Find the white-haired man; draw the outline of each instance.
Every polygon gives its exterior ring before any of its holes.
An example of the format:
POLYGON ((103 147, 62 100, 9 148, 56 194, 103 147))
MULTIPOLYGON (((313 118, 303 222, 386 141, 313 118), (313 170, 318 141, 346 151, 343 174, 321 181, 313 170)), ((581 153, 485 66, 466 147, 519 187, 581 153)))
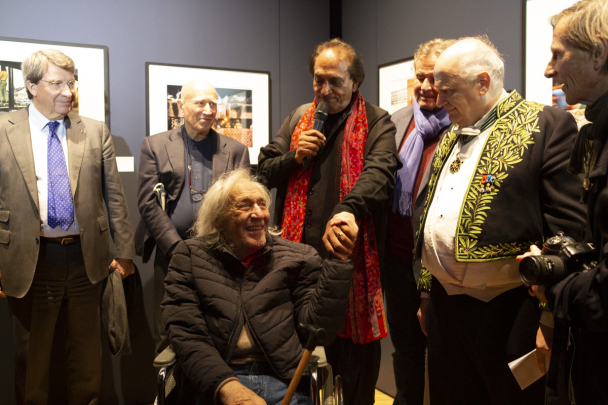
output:
POLYGON ((75 86, 74 77, 75 66, 71 58, 57 50, 43 50, 30 55, 21 65, 30 103, 30 107, 1 116, 0 123, 0 266, 1 275, 0 295, 6 294, 13 324, 16 365, 15 381, 17 404, 40 404, 53 403, 53 398, 49 398, 49 372, 66 374, 68 404, 96 404, 100 393, 101 376, 100 304, 103 281, 113 269, 119 271, 123 278, 134 272, 132 258, 135 254, 133 232, 117 166, 112 138, 104 123, 83 117, 71 112, 75 86), (60 312, 66 315, 65 343, 67 370, 59 370, 50 364, 54 337, 60 312), (114 238, 115 259, 110 264, 109 234, 114 238))
POLYGON ((189 231, 193 224, 205 194, 210 185, 223 174, 236 168, 250 166, 248 148, 243 144, 217 132, 212 128, 217 112, 217 91, 211 84, 202 80, 192 80, 183 85, 178 103, 179 108, 183 113, 185 123, 166 132, 145 138, 142 143, 139 166, 138 183, 138 203, 141 219, 136 232, 136 245, 138 253, 146 263, 150 258, 155 246, 153 311, 154 315, 156 349, 158 354, 168 345, 163 318, 160 307, 164 294, 164 280, 167 274, 168 264, 173 251, 179 242, 192 236, 189 231), (167 205, 165 212, 157 202, 154 190, 157 183, 162 183, 165 189, 167 205))
POLYGON ((424 298, 420 311, 421 323, 426 319, 430 394, 432 404, 543 404, 544 378, 521 391, 507 363, 533 350, 540 317, 538 301, 529 296, 520 279, 516 256, 561 230, 577 239, 581 235, 584 211, 577 201, 578 179, 565 171, 576 127, 573 117, 566 112, 524 100, 514 91, 509 94, 503 89, 504 61, 486 36, 462 39, 442 53, 434 66, 435 85, 438 90, 437 106, 445 108, 455 126, 443 138, 436 150, 426 203, 417 237, 416 253, 424 265, 420 286, 430 288, 430 298, 424 298))
MULTIPOLYGON (((550 309, 554 312, 555 328, 550 366, 547 379, 547 402, 551 404, 569 404, 573 395, 577 404, 608 404, 608 304, 608 269, 606 261, 606 228, 606 200, 597 197, 606 188, 608 168, 608 151, 606 145, 608 134, 608 26, 608 2, 604 0, 585 0, 577 3, 549 19, 554 28, 551 49, 553 55, 544 74, 560 83, 569 104, 582 103, 586 105, 585 117, 592 123, 581 128, 574 147, 568 170, 574 173, 582 173, 584 178, 582 193, 588 204, 588 224, 593 233, 586 239, 595 243, 600 265, 586 272, 577 271, 558 284, 543 286, 532 286, 531 291, 542 300, 547 302, 550 309), (569 339, 572 343, 568 354, 566 350, 569 339)), ((541 341, 539 349, 552 349, 541 341)), ((534 254, 540 254, 539 250, 533 247, 534 254)))

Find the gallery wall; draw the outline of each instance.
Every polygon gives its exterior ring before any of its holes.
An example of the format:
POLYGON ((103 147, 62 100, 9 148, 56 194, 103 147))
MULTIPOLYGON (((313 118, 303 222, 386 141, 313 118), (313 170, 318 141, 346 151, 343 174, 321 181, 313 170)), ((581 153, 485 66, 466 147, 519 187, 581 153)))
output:
POLYGON ((362 88, 362 94, 366 99, 374 104, 378 102, 378 66, 413 56, 415 51, 420 44, 435 38, 455 38, 486 34, 505 59, 505 88, 522 90, 522 0, 436 0, 414 1, 392 0, 349 0, 343 2, 343 39, 353 45, 362 54, 366 69, 366 78, 362 88))
MULTIPOLYGON (((343 39, 353 45, 362 55, 366 70, 366 77, 361 89, 363 97, 373 104, 378 104, 378 66, 411 57, 420 44, 437 37, 450 38, 487 34, 505 60, 505 89, 522 91, 522 0, 428 0, 420 1, 406 0, 349 0, 342 3, 342 15, 343 39)), ((382 361, 377 387, 387 393, 394 396, 396 392, 391 356, 393 349, 390 339, 383 339, 382 344, 382 361)))
MULTIPOLYGON (((272 135, 276 134, 283 120, 294 108, 313 99, 312 80, 307 70, 308 55, 313 46, 329 37, 329 0, 226 0, 222 1, 206 0, 108 0, 104 1, 82 0, 33 0, 26 2, 15 2, 0 13, 0 36, 109 46, 111 128, 118 156, 135 156, 135 173, 121 173, 133 225, 140 221, 136 203, 136 180, 141 142, 146 132, 145 113, 145 62, 151 62, 193 65, 223 68, 269 71, 271 82, 270 126, 272 135)), ((137 404, 149 394, 141 387, 148 384, 137 376, 148 375, 152 356, 141 354, 151 347, 150 335, 137 337, 136 355, 103 363, 105 367, 111 367, 113 373, 104 376, 104 387, 111 386, 115 393, 105 393, 107 403, 137 404), (129 384, 123 383, 127 372, 132 374, 129 384)), ((5 300, 0 298, 0 404, 13 404, 13 374, 12 329, 5 300)), ((151 326, 152 266, 136 260, 142 276, 146 311, 143 328, 151 326)))

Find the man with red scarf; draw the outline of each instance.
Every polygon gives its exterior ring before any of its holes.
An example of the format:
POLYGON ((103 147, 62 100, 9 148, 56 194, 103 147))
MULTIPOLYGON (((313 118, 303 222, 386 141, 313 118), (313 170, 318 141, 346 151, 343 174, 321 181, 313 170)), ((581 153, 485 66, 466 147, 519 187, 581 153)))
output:
POLYGON ((354 48, 337 38, 316 46, 309 59, 309 71, 313 75, 314 101, 295 110, 287 117, 273 142, 261 149, 259 160, 259 172, 271 188, 277 188, 277 199, 274 224, 281 227, 284 238, 314 246, 323 258, 331 256, 343 259, 348 251, 347 247, 348 239, 343 233, 348 231, 348 224, 355 220, 359 226, 359 232, 351 259, 354 267, 349 306, 344 325, 338 338, 327 348, 327 356, 335 374, 341 375, 344 389, 344 404, 374 404, 374 392, 380 364, 380 340, 387 335, 379 268, 383 252, 387 205, 394 183, 393 174, 400 166, 395 147, 395 128, 387 112, 364 101, 359 89, 365 75, 361 58, 354 48), (312 129, 316 107, 322 100, 329 105, 329 114, 322 133, 312 129))

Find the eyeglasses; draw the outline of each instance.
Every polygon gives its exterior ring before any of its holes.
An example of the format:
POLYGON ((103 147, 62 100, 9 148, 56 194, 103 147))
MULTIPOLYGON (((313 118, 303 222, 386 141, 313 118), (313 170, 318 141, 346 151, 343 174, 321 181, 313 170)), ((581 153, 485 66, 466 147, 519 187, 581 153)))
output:
POLYGON ((67 85, 70 91, 73 91, 77 86, 78 81, 72 80, 71 80, 67 82, 51 81, 39 80, 40 81, 48 83, 49 87, 53 90, 59 92, 63 90, 66 85, 67 85))

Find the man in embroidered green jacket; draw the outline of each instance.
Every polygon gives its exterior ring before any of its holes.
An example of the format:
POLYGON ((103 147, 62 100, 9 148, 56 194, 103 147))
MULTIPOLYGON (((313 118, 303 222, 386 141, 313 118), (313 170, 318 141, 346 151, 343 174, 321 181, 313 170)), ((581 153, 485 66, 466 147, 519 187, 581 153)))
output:
POLYGON ((525 100, 515 91, 508 93, 503 89, 504 62, 490 40, 486 36, 462 39, 444 52, 437 60, 434 72, 439 107, 444 107, 454 125, 437 147, 416 243, 416 256, 422 260, 423 269, 420 285, 431 292, 422 301, 419 317, 427 335, 430 397, 433 404, 542 404, 544 400, 544 377, 522 390, 508 367, 508 363, 534 350, 540 315, 538 300, 530 296, 520 280, 516 257, 561 230, 579 241, 583 233, 584 207, 578 203, 579 183, 576 176, 567 173, 566 169, 577 128, 574 118, 567 112, 525 100))

